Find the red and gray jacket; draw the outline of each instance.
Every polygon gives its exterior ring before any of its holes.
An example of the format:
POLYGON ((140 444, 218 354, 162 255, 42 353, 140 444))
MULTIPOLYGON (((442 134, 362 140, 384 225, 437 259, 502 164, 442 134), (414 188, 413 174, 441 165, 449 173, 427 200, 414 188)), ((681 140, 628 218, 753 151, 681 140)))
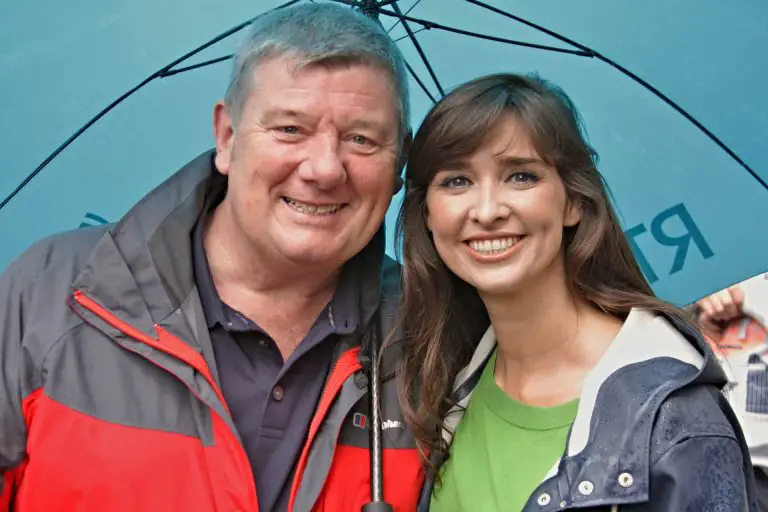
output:
MULTIPOLYGON (((213 370, 209 336, 193 277, 190 236, 215 175, 210 152, 197 158, 144 198, 116 226, 83 229, 49 238, 32 247, 0 276, 0 511, 256 511, 258 507, 253 474, 213 370)), ((367 362, 372 326, 380 323, 382 333, 390 329, 400 281, 398 267, 385 257, 382 233, 356 258, 370 280, 360 290, 364 327, 339 341, 335 357, 296 469, 290 500, 290 511, 359 511, 370 495, 369 411, 367 362)), ((394 376, 396 343, 383 354, 380 381, 384 498, 399 511, 414 510, 423 477, 415 447, 397 404, 394 376)))

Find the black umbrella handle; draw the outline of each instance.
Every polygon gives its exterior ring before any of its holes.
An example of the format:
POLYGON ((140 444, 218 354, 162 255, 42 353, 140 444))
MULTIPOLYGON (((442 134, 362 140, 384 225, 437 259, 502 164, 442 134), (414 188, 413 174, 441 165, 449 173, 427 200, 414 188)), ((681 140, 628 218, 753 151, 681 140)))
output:
POLYGON ((369 408, 371 416, 371 422, 369 432, 370 471, 371 491, 371 501, 362 507, 362 512, 392 512, 394 507, 383 500, 383 460, 382 437, 381 402, 381 385, 379 372, 380 326, 379 312, 374 319, 369 340, 369 408))
POLYGON ((393 508, 390 504, 383 502, 373 502, 367 504, 362 507, 362 512, 393 512, 393 508))

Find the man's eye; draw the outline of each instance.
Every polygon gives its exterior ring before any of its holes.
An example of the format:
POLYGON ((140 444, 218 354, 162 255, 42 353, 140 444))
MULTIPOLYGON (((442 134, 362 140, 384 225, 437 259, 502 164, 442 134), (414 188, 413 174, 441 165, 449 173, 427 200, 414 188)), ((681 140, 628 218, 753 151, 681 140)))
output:
POLYGON ((373 143, 370 139, 364 136, 360 135, 353 135, 350 140, 355 144, 360 145, 372 145, 373 143))
POLYGON ((278 128, 279 131, 286 134, 299 134, 300 132, 299 128, 295 126, 284 126, 278 128))

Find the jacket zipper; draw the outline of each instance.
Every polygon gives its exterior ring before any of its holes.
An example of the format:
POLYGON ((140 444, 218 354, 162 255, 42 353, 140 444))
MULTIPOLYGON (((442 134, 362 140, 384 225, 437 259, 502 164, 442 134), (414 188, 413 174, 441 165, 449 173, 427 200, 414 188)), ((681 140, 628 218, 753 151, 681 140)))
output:
POLYGON ((318 407, 311 422, 307 438, 298 461, 290 494, 288 511, 292 512, 306 465, 310 449, 316 435, 335 398, 346 380, 363 368, 358 358, 361 347, 354 347, 343 353, 335 363, 327 383, 322 392, 318 407))

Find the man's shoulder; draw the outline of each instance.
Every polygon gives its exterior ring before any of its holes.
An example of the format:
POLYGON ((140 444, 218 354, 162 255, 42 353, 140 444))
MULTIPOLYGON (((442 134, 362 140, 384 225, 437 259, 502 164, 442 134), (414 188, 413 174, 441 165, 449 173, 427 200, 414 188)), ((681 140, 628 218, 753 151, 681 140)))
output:
POLYGON ((384 254, 382 265, 382 278, 381 285, 383 297, 388 300, 394 300, 399 302, 402 291, 402 264, 384 254))
POLYGON ((12 280, 29 284, 36 283, 45 286, 52 276, 59 276, 70 284, 84 267, 97 243, 104 235, 110 226, 96 226, 83 228, 51 235, 36 242, 7 267, 2 274, 2 280, 12 280))

